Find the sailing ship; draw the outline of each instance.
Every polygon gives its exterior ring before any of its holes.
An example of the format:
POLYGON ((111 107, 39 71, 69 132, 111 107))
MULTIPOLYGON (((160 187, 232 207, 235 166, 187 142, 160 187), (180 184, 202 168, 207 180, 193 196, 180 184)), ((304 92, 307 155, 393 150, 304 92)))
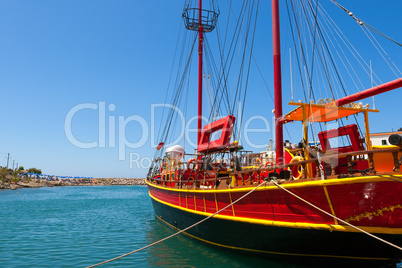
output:
MULTIPOLYGON (((379 112, 357 101, 402 87, 402 78, 381 84, 348 96, 324 100, 289 102, 295 108, 286 114, 282 114, 282 89, 279 17, 279 0, 272 0, 272 12, 275 109, 275 150, 255 153, 246 150, 234 138, 239 120, 232 113, 215 120, 213 115, 207 125, 202 125, 203 67, 205 34, 215 29, 219 13, 213 3, 211 9, 203 9, 201 0, 196 7, 191 2, 184 6, 183 17, 187 29, 195 31, 198 37, 198 108, 197 123, 198 127, 196 151, 193 155, 179 145, 166 147, 164 138, 157 147, 157 153, 146 180, 156 217, 164 223, 177 230, 182 230, 205 219, 210 218, 185 231, 186 235, 212 245, 242 251, 281 256, 316 257, 380 261, 395 263, 402 259, 402 174, 401 170, 402 154, 402 136, 392 135, 387 146, 372 146, 370 141, 369 114, 379 112), (302 140, 297 146, 283 141, 283 129, 289 122, 300 122, 303 135, 302 140), (331 129, 323 129, 318 133, 312 128, 314 124, 331 124, 331 122, 342 122, 341 126, 331 129), (364 127, 356 123, 344 125, 345 120, 359 116, 364 119, 364 127), (335 142, 342 139, 347 141, 346 146, 335 142)), ((312 14, 311 18, 316 20, 318 7, 314 1, 303 1, 312 14)), ((301 76, 305 71, 309 89, 313 86, 308 71, 301 69, 301 76)), ((319 36, 319 23, 308 26, 319 36)), ((245 19, 245 12, 238 16, 238 22, 245 19)), ((173 124, 169 122, 165 138, 173 124)), ((243 47, 247 50, 251 46, 250 42, 243 47)), ((238 36, 247 34, 237 31, 238 36)), ((258 7, 249 5, 250 10, 258 7)), ((288 1, 290 6, 294 1, 288 1)))

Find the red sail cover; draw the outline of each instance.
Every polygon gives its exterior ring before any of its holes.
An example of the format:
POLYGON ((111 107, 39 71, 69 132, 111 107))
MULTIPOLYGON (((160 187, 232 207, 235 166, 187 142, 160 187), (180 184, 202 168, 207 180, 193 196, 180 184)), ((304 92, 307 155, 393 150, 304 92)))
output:
POLYGON ((223 149, 227 147, 230 141, 231 135, 233 131, 234 121, 235 123, 235 117, 232 115, 230 115, 204 126, 203 131, 201 135, 200 142, 198 145, 198 153, 214 152, 223 149), (215 140, 211 141, 210 140, 212 133, 222 131, 219 138, 215 140))

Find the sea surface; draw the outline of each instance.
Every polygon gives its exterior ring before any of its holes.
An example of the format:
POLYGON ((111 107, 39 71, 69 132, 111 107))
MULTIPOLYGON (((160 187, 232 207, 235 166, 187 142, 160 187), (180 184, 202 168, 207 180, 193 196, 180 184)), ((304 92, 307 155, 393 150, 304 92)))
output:
MULTIPOLYGON (((174 231, 165 226, 154 217, 151 201, 146 187, 136 186, 96 186, 92 187, 61 187, 9 190, 0 190, 0 267, 86 267, 141 248, 174 233, 174 231)), ((99 267, 349 267, 378 267, 378 264, 354 263, 336 263, 325 260, 311 260, 307 263, 300 263, 300 260, 274 260, 242 254, 209 246, 180 235, 157 245, 99 267)))

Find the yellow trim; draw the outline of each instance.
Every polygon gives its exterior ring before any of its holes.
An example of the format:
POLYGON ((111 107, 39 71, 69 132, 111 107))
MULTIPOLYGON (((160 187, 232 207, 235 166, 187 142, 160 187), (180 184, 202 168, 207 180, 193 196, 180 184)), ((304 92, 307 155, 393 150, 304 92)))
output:
MULTIPOLYGON (((305 159, 305 160, 309 160, 310 158, 309 148, 308 143, 309 145, 308 134, 308 120, 306 112, 306 106, 303 105, 302 108, 302 112, 303 118, 302 122, 303 128, 303 137, 304 143, 307 145, 304 147, 305 153, 304 151, 305 159)), ((306 164, 306 170, 304 171, 306 176, 306 178, 310 177, 311 172, 310 171, 310 164, 306 164)))
MULTIPOLYGON (((329 194, 326 186, 323 186, 323 187, 327 201, 329 205, 332 215, 336 217, 336 216, 331 200, 329 196, 329 194)), ((337 219, 335 217, 334 219, 334 224, 337 225, 339 224, 337 219)))
POLYGON ((388 132, 372 133, 369 135, 373 136, 388 136, 392 134, 402 134, 402 131, 396 131, 394 132, 388 132))
MULTIPOLYGON (((234 205, 231 205, 232 209, 233 216, 235 217, 235 214, 234 205)), ((230 191, 229 193, 230 203, 233 203, 230 191)))
POLYGON ((366 137, 367 150, 371 150, 372 148, 372 143, 370 137, 369 125, 368 112, 366 111, 364 111, 364 115, 365 129, 366 135, 365 139, 366 137))
MULTIPOLYGON (((242 217, 238 217, 223 215, 214 215, 214 218, 225 220, 243 222, 247 223, 287 228, 305 229, 309 229, 324 230, 332 232, 333 231, 346 232, 359 233, 359 231, 349 226, 337 225, 308 223, 298 222, 286 222, 267 220, 248 218, 242 217)), ((361 226, 356 226, 370 233, 387 234, 402 234, 402 228, 373 227, 361 226)), ((149 192, 150 197, 156 201, 165 205, 187 212, 200 215, 207 217, 213 214, 212 213, 208 213, 196 211, 168 203, 159 199, 155 197, 149 192)))
POLYGON ((203 192, 203 194, 204 208, 204 212, 206 212, 206 205, 205 196, 203 192))
MULTIPOLYGON (((379 176, 375 175, 371 176, 365 176, 348 178, 338 179, 339 178, 334 179, 310 181, 299 180, 296 182, 282 184, 283 187, 287 189, 292 189, 301 188, 340 185, 359 183, 376 182, 389 181, 386 174, 379 176)), ((249 187, 229 189, 219 190, 198 190, 180 189, 176 189, 155 185, 147 181, 146 182, 149 186, 168 191, 179 192, 193 193, 197 192, 198 193, 204 191, 204 192, 213 193, 241 192, 249 192, 256 187, 249 187)), ((264 186, 256 190, 257 191, 278 190, 278 187, 274 185, 264 186)), ((392 177, 398 177, 402 179, 402 175, 392 175, 392 177)))
POLYGON ((193 197, 194 195, 194 210, 197 211, 196 202, 196 194, 194 193, 193 197))
POLYGON ((349 222, 353 221, 357 222, 361 220, 359 219, 370 218, 374 216, 382 216, 384 211, 385 212, 393 211, 398 208, 398 209, 402 209, 402 205, 401 204, 397 204, 397 205, 386 207, 384 207, 375 211, 362 213, 346 219, 344 220, 349 223, 349 222))
POLYGON ((232 187, 236 187, 237 182, 236 177, 235 175, 231 175, 230 178, 230 186, 232 187))
MULTIPOLYGON (((251 252, 262 253, 280 255, 294 256, 313 257, 317 257, 338 258, 348 259, 367 260, 378 260, 385 261, 391 259, 389 258, 379 258, 357 257, 348 256, 326 255, 310 254, 290 253, 280 252, 268 251, 252 249, 239 247, 230 246, 206 240, 190 234, 188 232, 184 232, 182 233, 190 237, 209 244, 221 247, 238 250, 249 251, 251 252)), ((169 226, 175 230, 181 230, 165 221, 160 217, 156 216, 160 221, 169 226)))
MULTIPOLYGON (((399 148, 398 146, 392 145, 374 145, 373 144, 372 149, 388 149, 399 148)), ((372 136, 374 135, 372 134, 371 134, 372 136)))
POLYGON ((216 195, 216 193, 214 193, 215 203, 216 207, 216 211, 220 210, 218 208, 218 207, 216 195))

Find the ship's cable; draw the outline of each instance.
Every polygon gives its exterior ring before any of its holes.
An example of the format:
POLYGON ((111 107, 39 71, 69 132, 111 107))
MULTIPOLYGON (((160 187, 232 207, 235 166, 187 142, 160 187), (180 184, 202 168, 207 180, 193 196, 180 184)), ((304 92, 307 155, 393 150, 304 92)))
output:
POLYGON ((225 207, 211 215, 187 227, 173 234, 153 243, 141 248, 125 254, 119 256, 99 263, 87 267, 85 268, 90 268, 99 266, 116 260, 135 253, 140 251, 158 244, 162 242, 178 235, 196 226, 209 219, 223 211, 249 195, 263 185, 267 183, 268 182, 264 181, 250 191, 245 194, 225 207))
POLYGON ((332 2, 344 11, 350 16, 361 26, 365 26, 373 31, 378 34, 391 41, 400 46, 402 46, 402 44, 384 34, 378 30, 368 24, 357 17, 351 12, 334 0, 331 0, 331 3, 332 2))
POLYGON ((387 179, 397 182, 402 182, 402 178, 400 177, 389 174, 385 175, 377 175, 377 176, 387 179))
POLYGON ((322 209, 318 207, 299 196, 282 186, 278 184, 275 180, 271 180, 271 182, 279 188, 300 200, 316 209, 325 214, 333 218, 338 220, 338 221, 355 229, 369 236, 393 247, 401 251, 402 251, 402 248, 392 243, 372 234, 347 222, 341 219, 322 209))

